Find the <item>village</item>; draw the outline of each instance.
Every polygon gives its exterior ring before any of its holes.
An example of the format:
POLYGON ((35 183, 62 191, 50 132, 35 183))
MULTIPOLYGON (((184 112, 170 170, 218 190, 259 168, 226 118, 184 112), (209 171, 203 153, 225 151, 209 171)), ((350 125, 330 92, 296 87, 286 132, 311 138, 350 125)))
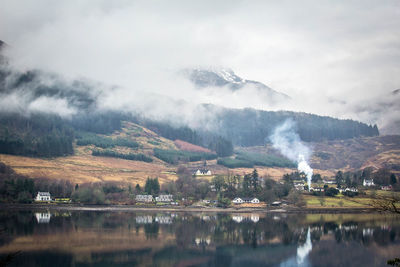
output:
MULTIPOLYGON (((360 195, 364 197, 373 192, 393 191, 396 180, 392 180, 393 184, 381 185, 375 184, 374 179, 363 179, 360 185, 344 181, 343 175, 340 171, 335 179, 316 179, 308 189, 304 174, 297 174, 285 175, 282 180, 277 182, 267 178, 260 177, 255 168, 251 174, 247 174, 242 177, 238 176, 234 177, 215 175, 208 169, 197 169, 192 171, 181 169, 181 178, 168 184, 159 185, 158 179, 148 179, 143 189, 138 184, 134 191, 129 189, 131 201, 127 203, 118 203, 142 207, 177 207, 181 206, 203 208, 211 207, 228 208, 283 208, 288 207, 307 208, 307 201, 318 198, 322 206, 329 206, 323 204, 321 198, 327 197, 344 199, 356 197, 360 195), (203 189, 204 193, 196 193, 203 189), (193 187, 191 191, 186 188, 193 187), (208 183, 206 178, 210 179, 208 183)), ((70 198, 64 197, 52 197, 51 192, 45 192, 39 191, 34 199, 35 203, 52 203, 59 204, 82 203, 81 199, 74 197, 70 198)), ((109 203, 96 203, 100 205, 109 203)), ((343 204, 338 203, 343 208, 343 204)))

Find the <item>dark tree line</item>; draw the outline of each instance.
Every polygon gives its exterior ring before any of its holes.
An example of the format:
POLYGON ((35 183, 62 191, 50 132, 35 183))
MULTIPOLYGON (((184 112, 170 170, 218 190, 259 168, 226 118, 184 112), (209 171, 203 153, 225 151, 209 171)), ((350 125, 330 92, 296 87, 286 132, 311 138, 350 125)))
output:
POLYGON ((73 154, 73 148, 72 143, 74 139, 74 131, 63 122, 60 117, 55 115, 39 114, 32 114, 31 116, 27 117, 14 113, 2 113, 0 116, 0 153, 18 155, 22 155, 40 157, 53 157, 73 154))
POLYGON ((100 136, 96 134, 87 132, 77 132, 76 135, 77 141, 77 145, 82 146, 91 145, 95 145, 96 147, 105 148, 112 148, 116 146, 122 146, 126 147, 135 148, 134 149, 139 147, 138 143, 132 140, 125 138, 119 137, 114 139, 110 137, 100 136))
POLYGON ((183 151, 171 150, 167 150, 155 148, 154 151, 154 156, 170 164, 176 164, 180 161, 189 162, 204 160, 209 160, 216 159, 217 155, 213 153, 199 152, 183 151))
POLYGON ((43 178, 33 179, 20 175, 16 174, 14 170, 5 164, 0 162, 0 202, 8 202, 30 203, 33 199, 38 191, 47 191, 52 192, 53 196, 62 197, 70 197, 74 189, 72 184, 68 180, 56 179, 49 179, 43 178))
POLYGON ((152 158, 146 155, 140 153, 134 154, 132 153, 124 154, 112 151, 113 150, 98 150, 96 149, 92 151, 92 155, 94 156, 111 157, 124 159, 129 160, 141 161, 148 162, 152 162, 153 160, 152 158))

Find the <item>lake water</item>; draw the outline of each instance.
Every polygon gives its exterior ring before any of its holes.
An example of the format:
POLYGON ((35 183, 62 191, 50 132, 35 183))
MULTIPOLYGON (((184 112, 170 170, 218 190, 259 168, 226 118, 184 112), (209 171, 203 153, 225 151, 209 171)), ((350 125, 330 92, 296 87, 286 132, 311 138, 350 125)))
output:
POLYGON ((14 255, 8 266, 202 266, 385 266, 388 259, 400 256, 400 222, 399 217, 375 214, 313 214, 219 213, 143 212, 125 212, 21 210, 16 211, 3 209, 0 213, 0 258, 10 254, 14 255))

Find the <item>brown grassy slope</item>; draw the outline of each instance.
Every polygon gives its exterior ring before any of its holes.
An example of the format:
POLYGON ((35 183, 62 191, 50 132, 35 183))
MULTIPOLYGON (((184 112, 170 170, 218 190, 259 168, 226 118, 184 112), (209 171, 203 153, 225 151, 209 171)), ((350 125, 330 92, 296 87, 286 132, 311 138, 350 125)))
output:
POLYGON ((212 151, 206 148, 189 143, 181 140, 175 140, 174 142, 175 144, 179 149, 184 151, 199 152, 213 153, 212 151))
MULTIPOLYGON (((143 153, 152 157, 154 162, 149 163, 105 157, 91 157, 92 146, 75 146, 75 155, 50 159, 42 159, 16 156, 0 154, 0 160, 10 166, 18 173, 34 178, 44 177, 69 179, 74 183, 106 181, 113 181, 143 185, 147 177, 159 177, 161 183, 178 178, 175 173, 178 166, 169 165, 153 156, 153 148, 172 149, 178 149, 173 141, 166 139, 147 129, 133 123, 125 122, 122 129, 112 134, 112 138, 121 137, 129 138, 141 144, 138 150, 121 147, 113 148, 119 153, 143 153)), ((379 137, 362 138, 339 141, 330 141, 310 144, 313 148, 314 154, 311 161, 311 165, 314 169, 314 173, 319 173, 323 176, 333 177, 337 169, 357 169, 361 167, 373 166, 377 168, 382 167, 388 167, 398 173, 400 169, 400 136, 383 136, 379 137)), ((216 164, 216 160, 207 161, 207 169, 211 170, 213 174, 226 174, 230 173, 242 175, 252 172, 253 168, 246 168, 230 169, 216 164)), ((256 166, 260 176, 278 180, 285 174, 295 171, 295 169, 262 167, 256 166)), ((275 154, 279 153, 269 146, 259 147, 243 148, 243 150, 260 153, 270 153, 275 154)), ((203 167, 203 161, 181 164, 192 170, 203 167)), ((213 177, 205 177, 209 180, 213 177)))
MULTIPOLYGON (((175 171, 176 167, 170 167, 160 160, 154 157, 152 163, 148 163, 137 161, 126 160, 108 157, 95 157, 91 155, 92 150, 94 146, 74 146, 75 156, 60 157, 51 159, 43 159, 0 154, 0 161, 12 167, 18 173, 33 178, 69 179, 72 183, 111 181, 134 184, 138 183, 143 185, 148 177, 158 177, 161 183, 167 181, 176 179, 175 171)), ((112 134, 111 137, 124 137, 134 140, 140 144, 140 148, 136 150, 124 147, 117 147, 112 149, 121 153, 142 153, 151 156, 154 147, 169 149, 177 149, 172 141, 161 137, 149 130, 132 123, 125 122, 123 126, 122 130, 112 134)))

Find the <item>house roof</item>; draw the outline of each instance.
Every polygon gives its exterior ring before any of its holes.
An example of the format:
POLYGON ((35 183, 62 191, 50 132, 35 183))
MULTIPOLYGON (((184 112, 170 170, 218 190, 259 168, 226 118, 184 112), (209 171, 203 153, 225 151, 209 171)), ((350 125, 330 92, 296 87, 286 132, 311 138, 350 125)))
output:
POLYGON ((38 195, 41 196, 50 196, 50 193, 48 192, 38 192, 38 195))

